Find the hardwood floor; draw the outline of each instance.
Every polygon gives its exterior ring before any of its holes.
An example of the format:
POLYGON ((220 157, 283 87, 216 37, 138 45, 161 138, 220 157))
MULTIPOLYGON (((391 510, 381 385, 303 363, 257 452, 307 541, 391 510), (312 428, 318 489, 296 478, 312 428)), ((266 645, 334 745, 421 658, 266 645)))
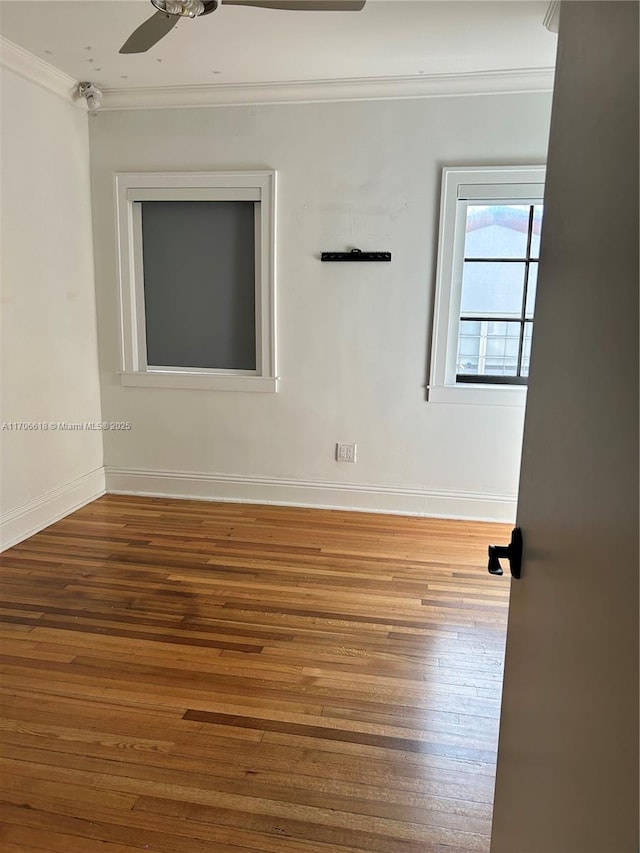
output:
POLYGON ((507 526, 332 511, 114 496, 105 496, 1 555, 1 671, 0 845, 3 853, 124 853, 131 850, 170 853, 445 853, 488 851, 509 580, 486 574, 486 544, 508 540, 507 526))

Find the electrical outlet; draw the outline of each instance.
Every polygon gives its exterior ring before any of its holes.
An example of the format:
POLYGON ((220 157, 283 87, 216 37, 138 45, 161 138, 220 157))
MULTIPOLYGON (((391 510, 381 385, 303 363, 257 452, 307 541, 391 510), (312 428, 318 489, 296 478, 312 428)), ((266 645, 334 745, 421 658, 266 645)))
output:
POLYGON ((336 461, 355 463, 356 461, 356 453, 357 445, 354 443, 336 443, 336 461))

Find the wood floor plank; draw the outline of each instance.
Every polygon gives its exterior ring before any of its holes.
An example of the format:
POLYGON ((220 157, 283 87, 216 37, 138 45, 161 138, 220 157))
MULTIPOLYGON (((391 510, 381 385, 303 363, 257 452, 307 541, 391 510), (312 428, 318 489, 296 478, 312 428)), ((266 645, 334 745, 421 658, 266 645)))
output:
POLYGON ((0 846, 9 853, 140 853, 392 853, 488 853, 509 581, 486 576, 486 543, 508 538, 507 526, 303 508, 112 496, 102 497, 0 556, 0 846))

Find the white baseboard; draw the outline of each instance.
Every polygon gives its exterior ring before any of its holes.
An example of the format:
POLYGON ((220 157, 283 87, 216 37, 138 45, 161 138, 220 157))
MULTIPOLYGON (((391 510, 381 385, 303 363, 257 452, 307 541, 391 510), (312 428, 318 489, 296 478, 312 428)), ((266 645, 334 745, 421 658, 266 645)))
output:
POLYGON ((104 468, 100 467, 36 498, 21 506, 0 515, 0 552, 7 549, 29 537, 104 494, 105 490, 105 475, 104 468))
POLYGON ((486 521, 514 522, 516 510, 516 497, 512 495, 493 495, 477 493, 447 491, 398 486, 366 485, 325 481, 308 481, 236 475, 167 471, 155 471, 106 467, 106 489, 108 493, 299 506, 486 521))

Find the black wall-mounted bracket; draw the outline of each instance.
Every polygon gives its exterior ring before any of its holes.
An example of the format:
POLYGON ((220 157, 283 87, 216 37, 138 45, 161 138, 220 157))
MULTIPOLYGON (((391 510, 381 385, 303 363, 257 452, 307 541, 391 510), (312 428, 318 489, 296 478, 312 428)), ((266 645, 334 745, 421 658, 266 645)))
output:
POLYGON ((321 257, 321 262, 369 262, 373 261, 382 262, 391 262, 391 252, 364 252, 355 248, 348 252, 322 252, 321 257))
POLYGON ((488 563, 488 573, 495 575, 503 575, 503 570, 499 561, 501 557, 507 558, 510 564, 511 576, 518 580, 521 576, 523 542, 522 533, 520 527, 515 527, 512 532, 510 545, 505 546, 490 545, 488 549, 489 562, 488 563))

